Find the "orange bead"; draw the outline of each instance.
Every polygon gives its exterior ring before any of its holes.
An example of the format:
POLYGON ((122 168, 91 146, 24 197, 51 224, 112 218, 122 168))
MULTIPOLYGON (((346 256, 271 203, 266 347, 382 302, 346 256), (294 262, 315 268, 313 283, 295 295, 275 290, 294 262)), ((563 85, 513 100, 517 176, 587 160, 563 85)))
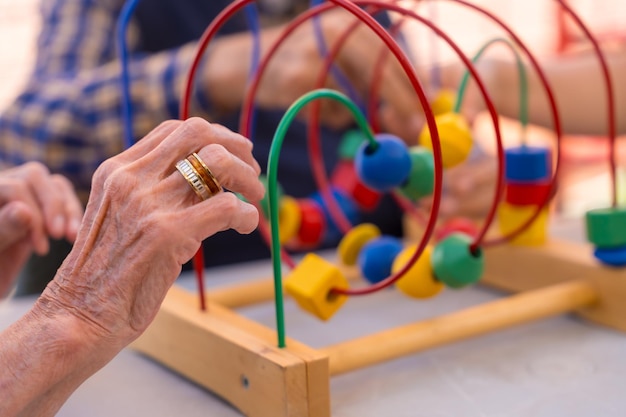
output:
MULTIPOLYGON (((536 211, 537 206, 526 205, 522 206, 513 205, 503 202, 499 204, 498 213, 498 222, 500 231, 503 235, 507 235, 516 230, 529 219, 532 214, 536 211)), ((529 227, 514 238, 510 242, 514 244, 525 246, 536 246, 544 244, 547 239, 548 215, 548 208, 543 208, 537 217, 529 227)))
POLYGON ((346 265, 350 266, 355 265, 360 251, 365 244, 371 240, 380 236, 381 232, 380 230, 376 225, 368 223, 363 223, 351 229, 341 240, 337 249, 339 261, 346 265))
MULTIPOLYGON (((450 112, 435 116, 435 120, 437 125, 442 151, 442 160, 444 168, 451 168, 461 163, 467 159, 471 151, 473 144, 472 134, 469 125, 462 115, 450 112)), ((425 126, 419 136, 419 144, 432 151, 433 149, 432 140, 429 128, 425 126)))
MULTIPOLYGON (((405 275, 396 282, 396 287, 402 292, 407 295, 415 298, 422 299, 433 297, 443 290, 444 284, 438 281, 434 276, 431 267, 431 259, 432 247, 428 245, 420 257, 405 274, 405 275)), ((392 266, 392 274, 398 272, 406 265, 413 255, 417 247, 416 245, 411 245, 403 250, 395 259, 392 266)))
POLYGON ((311 313, 322 320, 328 320, 344 304, 347 299, 346 295, 331 294, 332 288, 348 288, 348 282, 338 267, 315 254, 309 252, 284 280, 285 292, 292 296, 301 308, 311 313))

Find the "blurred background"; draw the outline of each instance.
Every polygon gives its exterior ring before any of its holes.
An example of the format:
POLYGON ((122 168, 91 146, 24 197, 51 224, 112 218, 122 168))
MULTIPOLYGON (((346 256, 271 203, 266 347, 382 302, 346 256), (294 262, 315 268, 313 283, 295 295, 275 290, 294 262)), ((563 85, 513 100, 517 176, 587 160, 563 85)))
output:
MULTIPOLYGON (((574 53, 585 46, 586 42, 572 24, 563 17, 556 2, 551 0, 475 0, 474 3, 484 6, 505 20, 532 49, 538 57, 574 53)), ((24 82, 33 64, 36 39, 39 25, 38 10, 39 2, 48 0, 0 0, 0 111, 13 99, 24 82)), ((568 216, 578 216, 591 206, 606 205, 609 198, 609 184, 606 169, 606 141, 597 138, 579 137, 569 141, 576 144, 568 148, 565 160, 568 176, 562 188, 558 208, 561 213, 568 216)), ((480 16, 450 2, 437 2, 420 3, 420 14, 430 17, 470 54, 474 53, 486 40, 500 33, 496 26, 480 16)), ((626 40, 626 0, 570 0, 570 4, 606 45, 622 43, 626 40)), ((417 24, 407 24, 404 31, 417 63, 449 62, 454 57, 449 48, 439 45, 432 35, 417 24)), ((550 139, 550 133, 537 128, 533 133, 538 137, 550 139)), ((416 2, 404 1, 405 8, 416 2)), ((511 53, 501 48, 503 53, 511 53)))

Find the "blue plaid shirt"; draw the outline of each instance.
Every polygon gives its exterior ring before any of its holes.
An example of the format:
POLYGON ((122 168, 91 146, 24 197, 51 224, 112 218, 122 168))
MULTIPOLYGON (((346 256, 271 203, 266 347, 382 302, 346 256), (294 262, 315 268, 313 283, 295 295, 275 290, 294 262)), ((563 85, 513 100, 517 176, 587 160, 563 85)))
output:
MULTIPOLYGON (((72 181, 82 198, 89 192, 92 174, 100 163, 122 150, 121 96, 119 85, 120 69, 115 46, 115 25, 124 0, 43 0, 41 7, 43 27, 37 43, 38 53, 34 70, 23 91, 0 117, 0 168, 12 166, 35 160, 43 162, 51 171, 64 174, 72 181)), ((162 120, 178 117, 178 109, 181 93, 187 70, 195 52, 195 42, 190 42, 179 47, 149 54, 132 53, 131 73, 135 136, 142 137, 162 120)), ((137 21, 129 29, 130 51, 134 50, 140 41, 137 21)), ((199 103, 195 103, 194 115, 200 113, 199 103)))

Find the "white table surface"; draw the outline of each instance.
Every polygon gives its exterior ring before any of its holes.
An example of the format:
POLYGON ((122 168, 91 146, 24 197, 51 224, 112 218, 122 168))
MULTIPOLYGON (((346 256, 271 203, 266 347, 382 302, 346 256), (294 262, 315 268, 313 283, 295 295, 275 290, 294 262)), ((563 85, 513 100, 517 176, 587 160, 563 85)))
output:
MULTIPOLYGON (((597 417, 626 416, 626 335, 587 323, 570 316, 562 316, 522 326, 403 358, 336 377, 331 380, 332 417, 597 417)), ((109 364, 80 387, 57 415, 63 417, 146 416, 153 417, 190 416, 233 417, 241 415, 215 396, 156 363, 130 350, 124 350, 109 364)), ((286 302, 287 334, 314 347, 322 346, 495 299, 503 295, 479 287, 455 291, 448 290, 433 300, 422 302, 410 300, 390 290, 371 297, 353 298, 329 323, 323 324, 301 312, 290 301, 286 302)), ((208 286, 238 279, 271 276, 269 262, 262 262, 211 270, 207 274, 208 286)), ((0 328, 4 328, 28 309, 34 299, 19 299, 0 304, 0 328)), ((271 303, 239 310, 245 315, 273 327, 274 311, 271 303)), ((554 224, 552 234, 581 240, 579 221, 554 224)), ((179 284, 192 287, 190 277, 181 277, 179 284)))

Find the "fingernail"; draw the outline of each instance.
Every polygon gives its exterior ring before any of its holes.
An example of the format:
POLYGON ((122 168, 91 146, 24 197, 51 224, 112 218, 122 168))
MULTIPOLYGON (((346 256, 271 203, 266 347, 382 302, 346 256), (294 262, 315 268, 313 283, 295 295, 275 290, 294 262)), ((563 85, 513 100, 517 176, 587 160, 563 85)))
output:
POLYGON ((52 226, 51 234, 55 236, 61 236, 63 232, 65 222, 63 216, 59 215, 53 219, 52 226))
POLYGON ((77 219, 73 219, 70 221, 69 228, 69 233, 73 235, 76 235, 80 226, 80 221, 77 219))

